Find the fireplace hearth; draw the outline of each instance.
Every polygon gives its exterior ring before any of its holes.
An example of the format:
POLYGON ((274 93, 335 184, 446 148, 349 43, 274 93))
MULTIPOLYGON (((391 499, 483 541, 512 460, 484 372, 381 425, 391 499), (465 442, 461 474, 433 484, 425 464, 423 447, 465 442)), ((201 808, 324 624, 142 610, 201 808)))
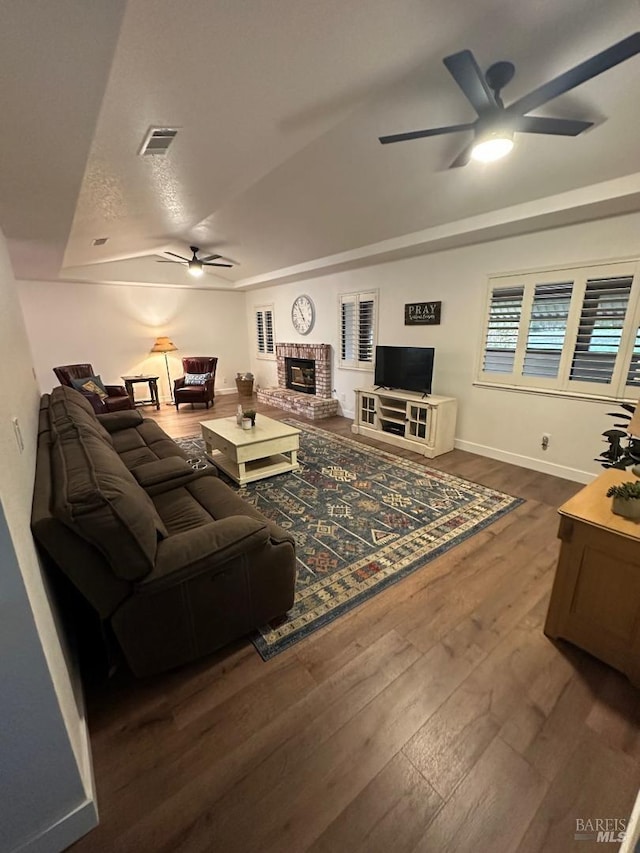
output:
POLYGON ((276 351, 278 388, 260 388, 257 393, 258 400, 314 420, 331 417, 338 413, 338 401, 332 397, 331 368, 331 346, 327 344, 276 343, 276 351))

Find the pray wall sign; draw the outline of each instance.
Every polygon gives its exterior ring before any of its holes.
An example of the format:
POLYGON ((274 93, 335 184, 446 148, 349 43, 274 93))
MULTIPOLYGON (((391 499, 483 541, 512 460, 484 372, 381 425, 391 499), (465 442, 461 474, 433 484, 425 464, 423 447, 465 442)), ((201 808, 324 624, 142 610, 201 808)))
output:
POLYGON ((439 325, 441 321, 441 311, 442 301, 428 302, 411 303, 405 304, 405 308, 404 325, 439 325))

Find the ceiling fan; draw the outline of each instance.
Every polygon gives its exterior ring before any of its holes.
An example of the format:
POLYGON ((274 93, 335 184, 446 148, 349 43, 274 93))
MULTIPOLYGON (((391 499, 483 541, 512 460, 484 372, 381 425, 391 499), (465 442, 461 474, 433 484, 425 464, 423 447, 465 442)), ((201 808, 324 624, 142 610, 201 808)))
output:
POLYGON ((195 277, 199 277, 203 275, 205 266, 221 267, 230 268, 234 265, 227 263, 215 263, 217 259, 222 258, 221 254, 213 254, 199 259, 197 255, 200 250, 195 246, 190 246, 193 255, 190 259, 169 251, 164 254, 171 255, 178 260, 165 259, 157 261, 160 263, 177 263, 186 264, 188 268, 188 272, 195 277))
POLYGON ((386 144, 469 130, 473 130, 474 138, 451 164, 450 168, 465 166, 471 158, 489 162, 507 154, 513 146, 513 132, 572 136, 576 136, 594 124, 587 121, 531 116, 527 114, 564 93, 639 53, 640 49, 640 32, 636 32, 529 93, 507 107, 502 103, 501 92, 514 76, 515 68, 511 62, 501 61, 493 63, 483 75, 470 49, 444 57, 443 62, 479 116, 474 122, 378 137, 381 143, 386 144))

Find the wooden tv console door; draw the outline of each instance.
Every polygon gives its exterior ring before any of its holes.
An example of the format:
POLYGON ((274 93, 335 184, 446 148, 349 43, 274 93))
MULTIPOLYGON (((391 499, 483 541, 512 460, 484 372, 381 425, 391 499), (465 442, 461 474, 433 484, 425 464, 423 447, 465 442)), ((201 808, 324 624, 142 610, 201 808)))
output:
POLYGON ((356 389, 356 400, 355 419, 351 429, 353 433, 364 435, 417 452, 427 457, 433 458, 454 449, 457 402, 454 398, 433 395, 425 396, 421 394, 407 391, 371 388, 356 389))
POLYGON ((611 498, 606 497, 608 486, 635 479, 631 472, 609 469, 560 507, 560 523, 558 535, 562 543, 545 626, 545 633, 552 638, 564 638, 626 674, 634 685, 640 686, 640 525, 611 512, 611 498))

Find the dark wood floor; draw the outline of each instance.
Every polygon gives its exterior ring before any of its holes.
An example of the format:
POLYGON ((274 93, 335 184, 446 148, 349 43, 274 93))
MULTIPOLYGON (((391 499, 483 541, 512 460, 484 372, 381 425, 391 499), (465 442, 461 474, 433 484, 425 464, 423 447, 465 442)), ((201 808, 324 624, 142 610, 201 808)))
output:
MULTIPOLYGON (((622 675, 567 644, 552 645, 542 630, 558 550, 556 507, 578 490, 579 485, 457 450, 432 461, 401 450, 401 455, 527 499, 518 509, 397 584, 269 662, 263 662, 251 644, 241 641, 210 658, 162 677, 137 681, 122 671, 87 697, 101 825, 72 848, 76 851, 175 851, 356 853, 427 851, 431 853, 522 853, 602 850, 602 844, 573 841, 576 818, 628 818, 640 780, 640 695, 622 675)), ((157 420, 173 436, 197 434, 199 420, 234 414, 238 398, 219 395, 214 411, 162 408, 157 420)), ((352 438, 349 420, 335 417, 318 425, 352 438)), ((258 410, 277 418, 288 413, 258 405, 258 410)))

